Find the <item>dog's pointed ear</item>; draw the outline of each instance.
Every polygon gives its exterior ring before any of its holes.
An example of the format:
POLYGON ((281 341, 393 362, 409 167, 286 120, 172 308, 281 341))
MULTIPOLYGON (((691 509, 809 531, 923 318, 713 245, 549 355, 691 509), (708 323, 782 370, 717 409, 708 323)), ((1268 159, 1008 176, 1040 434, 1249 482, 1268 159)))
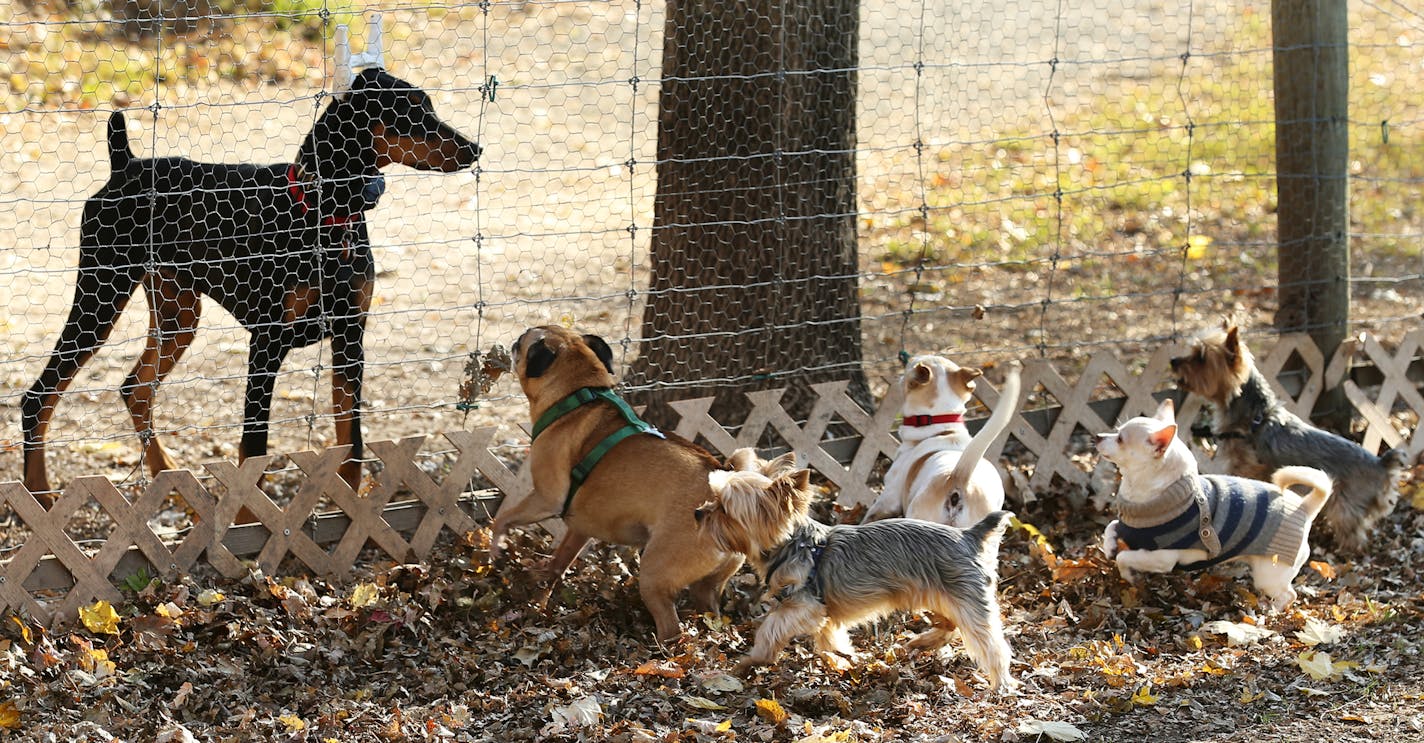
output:
POLYGON ((1154 447, 1156 457, 1162 457, 1171 445, 1176 435, 1178 428, 1174 423, 1166 426, 1148 435, 1148 443, 1154 447))
POLYGON ((984 375, 981 369, 969 367, 961 367, 956 373, 960 383, 966 390, 972 391, 976 388, 976 384, 975 380, 984 375))
POLYGON ((793 483, 797 490, 806 490, 810 485, 809 475, 810 473, 809 469, 802 469, 791 473, 793 483))
POLYGON ((1241 344, 1239 336, 1239 326, 1231 325, 1226 330, 1226 336, 1223 344, 1223 348, 1227 356, 1229 361, 1233 362, 1240 357, 1240 348, 1241 344))
POLYGON ((613 374, 613 367, 612 365, 613 355, 611 347, 601 337, 590 334, 586 334, 581 337, 589 347, 603 364, 609 373, 613 374))
POLYGON ((794 451, 790 451, 779 456, 769 461, 763 468, 764 474, 770 475, 776 473, 793 470, 796 466, 797 456, 794 451))
POLYGON ((930 383, 932 376, 932 372, 928 365, 923 363, 917 363, 912 368, 907 377, 910 386, 920 386, 930 383))
POLYGON ((557 353, 548 346, 544 338, 540 338, 531 344, 525 355, 525 376, 529 378, 536 378, 545 374, 555 361, 557 353))
POLYGON ((740 471, 754 471, 758 469, 759 465, 757 454, 755 449, 750 447, 745 447, 735 450, 730 456, 727 461, 727 465, 731 470, 740 471))
POLYGON ((1173 400, 1170 397, 1162 401, 1155 412, 1153 417, 1157 420, 1168 423, 1175 423, 1175 409, 1173 400))

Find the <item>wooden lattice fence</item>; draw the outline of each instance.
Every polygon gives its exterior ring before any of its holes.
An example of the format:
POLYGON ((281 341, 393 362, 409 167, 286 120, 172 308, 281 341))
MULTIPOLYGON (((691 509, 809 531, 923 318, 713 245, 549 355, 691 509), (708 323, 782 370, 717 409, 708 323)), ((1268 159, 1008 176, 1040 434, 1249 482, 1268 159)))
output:
MULTIPOLYGON (((21 611, 45 623, 63 622, 94 599, 119 600, 115 583, 140 570, 165 576, 192 571, 201 561, 229 579, 248 574, 245 558, 270 575, 291 558, 315 574, 337 577, 350 572, 362 551, 372 547, 399 561, 425 559, 446 530, 457 535, 475 530, 503 498, 523 498, 531 488, 527 472, 517 472, 491 452, 496 427, 444 433, 457 454, 439 481, 417 465, 425 436, 369 444, 380 464, 370 492, 358 496, 335 471, 347 452, 345 447, 290 455, 302 475, 295 496, 281 506, 260 488, 270 457, 206 464, 206 479, 186 470, 166 471, 153 478, 132 501, 105 477, 76 477, 47 512, 19 482, 0 483, 0 508, 8 509, 31 532, 23 545, 0 564, 0 611, 21 611), (77 510, 89 500, 98 504, 113 524, 98 550, 85 551, 65 530, 77 510), (175 500, 186 506, 194 526, 179 538, 161 540, 149 523, 175 500), (472 492, 468 487, 478 472, 494 489, 472 492), (233 525, 243 508, 255 522, 233 525)), ((1170 391, 1168 368, 1171 348, 1162 348, 1138 368, 1105 351, 1094 355, 1075 381, 1069 381, 1046 360, 1025 363, 1021 393, 1030 403, 1013 421, 1008 432, 1026 453, 1028 476, 1018 480, 1019 491, 1046 492, 1056 480, 1086 492, 1108 481, 1084 467, 1091 434, 1108 430, 1122 418, 1151 412, 1170 391)), ((900 401, 894 390, 874 412, 865 411, 846 395, 844 383, 816 384, 818 398, 808 419, 799 423, 781 408, 779 389, 751 394, 753 409, 735 432, 709 416, 711 398, 672 403, 681 417, 675 432, 704 441, 723 456, 739 447, 756 445, 769 430, 830 482, 845 506, 868 502, 877 490, 877 460, 893 458, 900 401), (856 434, 837 438, 826 434, 848 428, 856 434)), ((1424 332, 1414 330, 1392 352, 1367 335, 1343 346, 1328 362, 1306 335, 1282 337, 1257 363, 1296 412, 1308 412, 1323 390, 1341 384, 1364 426, 1365 447, 1403 446, 1413 461, 1424 448, 1417 422, 1424 413, 1424 365, 1420 358, 1424 332), (1396 429, 1391 413, 1403 409, 1409 434, 1396 429)), ((1194 421, 1204 402, 1192 396, 1180 401, 1179 420, 1194 421)), ((988 409, 999 405, 998 390, 984 381, 976 394, 988 409)), ((1218 468, 1203 452, 1206 469, 1218 468)), ((987 454, 999 458, 1002 444, 987 454)))

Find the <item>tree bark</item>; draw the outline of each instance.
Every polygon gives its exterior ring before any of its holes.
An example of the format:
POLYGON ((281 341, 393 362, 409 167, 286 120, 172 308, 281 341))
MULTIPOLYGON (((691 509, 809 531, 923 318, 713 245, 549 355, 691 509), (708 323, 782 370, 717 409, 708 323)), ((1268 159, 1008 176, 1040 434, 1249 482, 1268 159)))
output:
POLYGON ((626 378, 652 421, 667 415, 665 401, 716 394, 712 415, 724 423, 746 413, 744 391, 789 386, 783 402, 795 417, 805 416, 813 398, 807 383, 838 379, 850 380, 852 395, 869 404, 862 366, 856 239, 855 105, 858 20, 856 0, 670 0, 665 38, 658 141, 658 172, 650 285, 642 323, 643 345, 626 378))

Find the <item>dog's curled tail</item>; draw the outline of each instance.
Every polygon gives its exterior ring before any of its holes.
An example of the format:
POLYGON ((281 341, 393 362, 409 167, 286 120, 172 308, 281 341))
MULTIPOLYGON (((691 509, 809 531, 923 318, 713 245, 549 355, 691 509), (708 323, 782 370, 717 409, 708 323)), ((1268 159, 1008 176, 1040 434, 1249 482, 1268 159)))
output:
POLYGON ((1319 469, 1302 466, 1286 466, 1275 471, 1272 476, 1272 480, 1276 487, 1283 491, 1294 485, 1306 486, 1311 492, 1304 496, 1303 505, 1312 516, 1319 513, 1329 498, 1333 488, 1333 482, 1327 474, 1319 469))
POLYGON ((118 172, 124 169, 130 161, 134 159, 127 134, 126 121, 122 111, 116 111, 109 117, 107 138, 111 167, 111 172, 118 172))
POLYGON ((1021 365, 1017 360, 1009 364, 1009 370, 1003 385, 999 390, 998 404, 985 424, 966 447, 947 479, 948 492, 957 487, 962 488, 966 486, 979 461, 983 458, 990 446, 1003 432, 1008 426, 1016 412, 1021 385, 1021 365))

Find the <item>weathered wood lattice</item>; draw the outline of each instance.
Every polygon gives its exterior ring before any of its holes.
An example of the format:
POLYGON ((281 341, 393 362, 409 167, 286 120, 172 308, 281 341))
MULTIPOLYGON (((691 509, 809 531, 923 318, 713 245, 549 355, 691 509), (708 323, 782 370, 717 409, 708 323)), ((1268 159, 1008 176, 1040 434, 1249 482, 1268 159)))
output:
MULTIPOLYGON (((291 558, 320 576, 340 576, 350 571, 363 550, 374 547, 395 560, 419 560, 429 556, 441 534, 474 531, 502 498, 523 498, 531 488, 527 473, 517 472, 490 451, 497 428, 444 433, 457 454, 440 481, 417 466, 425 436, 369 444, 380 464, 369 493, 357 494, 335 473, 346 448, 291 454, 303 477, 293 499, 277 505, 261 488, 270 457, 205 465, 205 479, 185 469, 157 475, 132 502, 105 477, 80 477, 71 482, 48 512, 19 482, 0 483, 0 503, 31 531, 25 543, 0 565, 0 612, 19 611, 47 623, 67 621, 94 599, 120 600, 115 583, 143 568, 156 576, 189 572, 202 561, 227 578, 246 575, 245 558, 270 575, 291 558), (85 551, 64 529, 78 508, 88 501, 96 502, 112 521, 112 529, 98 550, 85 551), (161 540, 149 522, 172 501, 182 501, 195 525, 179 538, 161 540), (472 493, 468 486, 479 472, 495 489, 472 493), (257 521, 233 525, 243 508, 257 521), (316 513, 321 502, 334 507, 316 513)), ((1021 393, 1029 403, 1008 429, 1030 459, 1026 488, 1046 491, 1055 479, 1089 490, 1094 479, 1080 462, 1091 434, 1108 430, 1120 419, 1151 412, 1169 391, 1169 349, 1162 348, 1137 369, 1105 351, 1094 355, 1072 383, 1045 360, 1026 362, 1021 393)), ((780 405, 781 390, 753 393, 753 411, 733 430, 709 416, 710 398, 673 403, 681 417, 675 432, 707 443, 720 454, 758 443, 769 430, 835 486, 844 505, 868 502, 875 494, 877 460, 893 457, 900 399, 893 391, 874 412, 863 410, 845 394, 844 383, 817 384, 818 401, 805 422, 795 421, 780 405), (834 427, 857 434, 836 439, 827 435, 834 427)), ((1365 447, 1402 446, 1414 460, 1424 449, 1417 422, 1424 416, 1424 330, 1411 332, 1393 352, 1366 335, 1342 347, 1328 362, 1307 336, 1286 336, 1257 359, 1261 369, 1296 412, 1308 411, 1323 390, 1341 384, 1362 421, 1365 447), (1409 434, 1398 429, 1390 417, 1403 409, 1409 434)), ((1179 420, 1194 421, 1204 402, 1191 396, 1181 401, 1179 420)), ((987 408, 999 405, 998 391, 985 381, 976 392, 987 408)), ((987 455, 1000 457, 1002 444, 987 455)))

